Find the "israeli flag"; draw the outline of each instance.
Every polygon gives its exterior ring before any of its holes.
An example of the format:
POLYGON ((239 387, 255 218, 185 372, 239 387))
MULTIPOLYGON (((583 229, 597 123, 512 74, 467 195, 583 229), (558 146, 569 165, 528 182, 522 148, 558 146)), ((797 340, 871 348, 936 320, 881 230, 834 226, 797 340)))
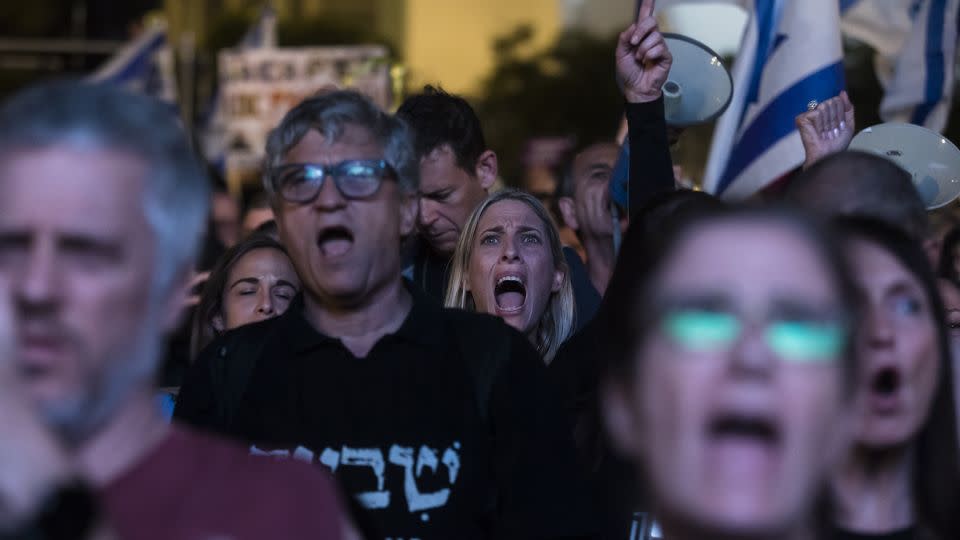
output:
POLYGON ((101 67, 86 79, 92 82, 97 82, 121 86, 156 98, 175 107, 177 103, 177 87, 174 72, 174 61, 172 49, 169 45, 166 25, 161 21, 152 21, 141 34, 119 51, 101 67))
MULTIPOLYGON (((208 162, 223 175, 226 164, 226 112, 221 90, 218 86, 212 97, 199 127, 201 138, 202 151, 208 162)), ((241 50, 275 48, 277 44, 276 37, 276 25, 277 21, 275 11, 266 5, 261 11, 256 23, 249 29, 235 48, 241 50)))
POLYGON ((837 0, 755 0, 740 52, 733 66, 734 94, 730 107, 718 123, 707 165, 704 186, 707 191, 734 200, 746 198, 783 176, 802 163, 804 154, 799 134, 795 128, 795 117, 806 110, 811 102, 824 101, 838 94, 844 87, 839 6, 837 0))
POLYGON ((864 42, 876 50, 875 66, 878 78, 886 91, 880 109, 881 117, 886 121, 906 122, 924 126, 935 131, 942 132, 947 123, 955 80, 956 51, 960 21, 960 0, 843 0, 843 32, 864 42))

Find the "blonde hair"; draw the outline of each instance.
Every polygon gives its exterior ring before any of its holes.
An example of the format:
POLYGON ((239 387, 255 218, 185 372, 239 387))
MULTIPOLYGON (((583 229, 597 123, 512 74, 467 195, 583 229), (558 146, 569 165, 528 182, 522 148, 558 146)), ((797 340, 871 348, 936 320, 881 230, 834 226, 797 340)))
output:
POLYGON ((489 196, 472 212, 463 229, 453 256, 451 272, 445 297, 445 306, 475 311, 476 307, 471 294, 465 289, 465 282, 471 260, 472 250, 478 231, 479 222, 484 213, 492 206, 502 201, 511 200, 523 202, 532 210, 543 223, 550 247, 554 268, 563 274, 561 287, 557 292, 552 293, 548 304, 538 323, 535 336, 535 347, 545 363, 549 364, 555 356, 561 344, 572 334, 574 327, 575 309, 573 289, 569 269, 564 256, 558 230, 551 216, 538 199, 524 192, 511 189, 505 189, 489 196))

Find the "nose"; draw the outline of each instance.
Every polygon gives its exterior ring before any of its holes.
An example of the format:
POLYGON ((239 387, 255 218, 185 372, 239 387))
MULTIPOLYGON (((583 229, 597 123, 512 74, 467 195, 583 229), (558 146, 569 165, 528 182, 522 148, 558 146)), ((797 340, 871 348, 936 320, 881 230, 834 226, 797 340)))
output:
POLYGON ((48 239, 35 242, 27 254, 25 262, 16 278, 20 284, 14 284, 15 292, 19 301, 25 308, 35 310, 49 310, 61 299, 62 276, 56 260, 56 249, 53 240, 48 239))
POLYGON ((346 206, 347 201, 340 192, 336 185, 333 177, 329 176, 324 179, 320 190, 312 205, 318 210, 327 212, 339 210, 346 206))
POLYGON ((509 236, 505 236, 502 244, 501 261, 504 262, 512 262, 520 260, 519 252, 517 249, 515 239, 509 236))
POLYGON ((893 345, 894 341, 894 327, 890 318, 879 306, 871 306, 868 310, 864 331, 867 344, 873 348, 885 348, 893 345))
POLYGON ((258 300, 256 310, 256 314, 268 317, 275 315, 275 307, 272 295, 269 290, 261 290, 258 294, 258 300))
POLYGON ((746 327, 731 351, 731 364, 732 372, 742 377, 757 379, 764 379, 769 377, 776 362, 775 354, 764 339, 764 326, 754 324, 746 327))
POLYGON ((432 201, 422 197, 418 198, 418 221, 422 227, 428 227, 434 224, 438 220, 439 216, 432 201))

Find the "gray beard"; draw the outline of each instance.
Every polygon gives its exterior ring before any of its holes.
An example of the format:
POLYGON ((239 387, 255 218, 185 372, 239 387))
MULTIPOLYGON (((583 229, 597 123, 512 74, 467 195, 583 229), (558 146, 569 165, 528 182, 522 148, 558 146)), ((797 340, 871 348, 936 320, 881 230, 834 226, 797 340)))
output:
POLYGON ((140 328, 135 338, 119 346, 110 356, 103 370, 91 376, 78 394, 60 400, 42 403, 40 411, 49 427, 70 447, 75 447, 87 440, 107 423, 136 390, 151 386, 163 338, 151 314, 140 328))

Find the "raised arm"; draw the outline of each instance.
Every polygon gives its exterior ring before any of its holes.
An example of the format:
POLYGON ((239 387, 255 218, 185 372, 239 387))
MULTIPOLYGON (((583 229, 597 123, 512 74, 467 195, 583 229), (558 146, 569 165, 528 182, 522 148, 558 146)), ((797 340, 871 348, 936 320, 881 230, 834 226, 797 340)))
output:
POLYGON ((615 54, 617 73, 626 102, 626 114, 629 136, 629 211, 634 212, 642 206, 656 193, 674 189, 675 185, 664 116, 664 107, 661 88, 666 81, 673 59, 653 14, 655 5, 654 0, 644 0, 640 7, 637 20, 620 34, 615 54))

